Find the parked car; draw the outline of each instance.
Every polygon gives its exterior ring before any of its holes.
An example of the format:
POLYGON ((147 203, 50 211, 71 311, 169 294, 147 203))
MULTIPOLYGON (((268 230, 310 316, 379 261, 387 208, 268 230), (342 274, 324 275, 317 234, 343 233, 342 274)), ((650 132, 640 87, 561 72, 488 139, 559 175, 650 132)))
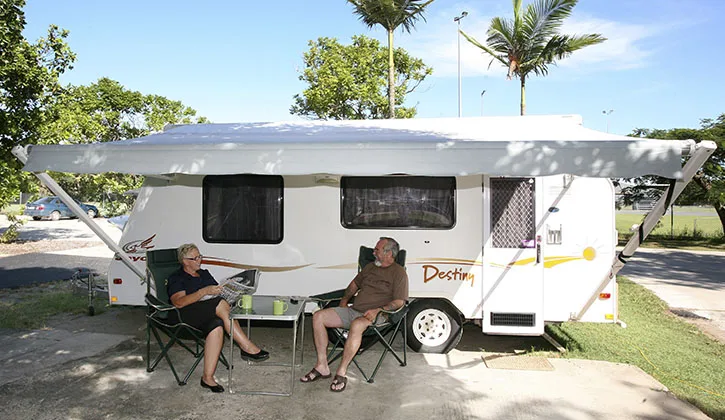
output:
MULTIPOLYGON (((76 217, 66 205, 57 196, 50 196, 41 198, 31 203, 26 203, 23 215, 31 216, 35 220, 39 220, 42 218, 48 218, 51 220, 58 220, 63 217, 75 218, 76 217)), ((91 218, 98 217, 100 214, 96 206, 89 204, 85 204, 75 200, 76 202, 91 218)))
POLYGON ((649 211, 653 209, 655 204, 656 204, 656 200, 654 199, 642 199, 637 201, 633 202, 632 209, 635 210, 644 210, 649 211))

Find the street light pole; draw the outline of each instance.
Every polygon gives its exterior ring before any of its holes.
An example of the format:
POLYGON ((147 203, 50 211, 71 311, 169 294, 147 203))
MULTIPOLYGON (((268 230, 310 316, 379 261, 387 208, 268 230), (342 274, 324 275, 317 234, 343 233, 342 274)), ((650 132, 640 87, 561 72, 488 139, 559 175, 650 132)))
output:
POLYGON ((486 92, 486 90, 482 90, 481 95, 480 93, 481 99, 481 116, 485 115, 484 114, 484 106, 483 99, 484 95, 486 92))
POLYGON ((612 109, 608 109, 610 110, 603 110, 602 112, 606 117, 606 132, 609 133, 609 115, 610 115, 615 111, 612 109))
POLYGON ((460 118, 462 115, 462 110, 461 87, 461 69, 460 46, 460 21, 469 14, 467 13, 469 12, 463 11, 460 16, 455 17, 454 20, 458 25, 457 30, 457 51, 458 77, 458 117, 460 118))

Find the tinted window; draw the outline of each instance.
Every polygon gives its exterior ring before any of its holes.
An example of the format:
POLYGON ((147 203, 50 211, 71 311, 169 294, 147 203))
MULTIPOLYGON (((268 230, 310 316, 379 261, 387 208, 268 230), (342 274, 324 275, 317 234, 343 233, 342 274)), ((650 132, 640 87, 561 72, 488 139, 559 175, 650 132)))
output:
POLYGON ((341 181, 342 193, 342 225, 347 228, 355 229, 376 228, 404 228, 447 229, 452 228, 455 223, 455 177, 446 177, 388 176, 390 177, 343 177, 341 181))
POLYGON ((225 175, 223 176, 206 176, 203 182, 203 237, 206 242, 265 243, 281 243, 283 236, 283 181, 281 176, 253 175, 225 175))

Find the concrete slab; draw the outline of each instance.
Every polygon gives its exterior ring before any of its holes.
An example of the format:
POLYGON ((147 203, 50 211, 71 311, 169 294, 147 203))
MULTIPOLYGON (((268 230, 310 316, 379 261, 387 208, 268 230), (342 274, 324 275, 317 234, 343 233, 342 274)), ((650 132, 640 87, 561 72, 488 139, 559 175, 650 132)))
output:
MULTIPOLYGON (((469 334, 464 344, 446 355, 409 354, 408 366, 400 367, 392 356, 387 358, 374 384, 365 383, 354 367, 349 372, 350 382, 346 391, 340 394, 329 392, 329 379, 309 384, 295 383, 293 397, 246 396, 238 394, 213 394, 198 386, 200 370, 194 373, 188 385, 181 387, 176 384, 167 365, 163 363, 152 374, 145 370, 145 337, 142 317, 127 316, 94 326, 95 320, 106 321, 99 317, 78 318, 52 328, 72 331, 78 328, 90 334, 107 334, 119 340, 132 330, 134 337, 116 344, 109 338, 106 349, 94 345, 101 336, 58 333, 59 348, 69 348, 68 340, 87 347, 94 355, 62 361, 55 358, 39 358, 46 368, 32 372, 19 363, 14 365, 22 374, 0 386, 0 418, 157 419, 235 418, 272 419, 328 419, 334 416, 346 419, 535 419, 708 419, 699 410, 673 396, 658 382, 636 367, 595 361, 551 359, 554 371, 523 371, 488 369, 482 361, 480 349, 500 348, 501 341, 490 342, 490 336, 469 334)), ((250 366, 240 362, 236 353, 235 386, 254 388, 286 387, 289 376, 283 368, 262 365, 250 366)), ((266 326, 253 329, 253 340, 272 353, 271 361, 285 361, 290 355, 290 329, 266 326)), ((297 370, 296 376, 301 376, 312 364, 311 328, 306 329, 304 366, 297 370)), ((179 365, 188 365, 190 359, 178 346, 171 354, 179 365)), ((216 375, 219 382, 228 388, 227 372, 221 365, 216 375)), ((369 364, 377 360, 377 350, 364 354, 360 362, 369 364)), ((12 338, 1 342, 7 351, 22 345, 12 338)), ((46 341, 32 341, 44 346, 46 341)))

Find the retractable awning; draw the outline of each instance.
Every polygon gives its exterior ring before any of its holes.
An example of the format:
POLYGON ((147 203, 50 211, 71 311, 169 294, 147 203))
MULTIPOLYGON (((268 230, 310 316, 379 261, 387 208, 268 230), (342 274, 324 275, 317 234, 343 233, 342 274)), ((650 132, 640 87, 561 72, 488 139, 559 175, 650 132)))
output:
POLYGON ((234 174, 243 173, 293 175, 325 173, 347 175, 379 175, 403 173, 413 175, 446 176, 474 174, 487 174, 495 176, 536 176, 564 174, 599 177, 632 177, 649 174, 677 179, 682 177, 682 152, 694 146, 694 142, 641 139, 610 134, 584 128, 579 116, 525 116, 507 117, 336 121, 300 121, 294 122, 184 125, 169 126, 162 132, 139 138, 113 142, 72 145, 39 145, 26 148, 28 159, 24 169, 31 172, 52 171, 83 173, 117 172, 147 175, 172 174, 234 174))

